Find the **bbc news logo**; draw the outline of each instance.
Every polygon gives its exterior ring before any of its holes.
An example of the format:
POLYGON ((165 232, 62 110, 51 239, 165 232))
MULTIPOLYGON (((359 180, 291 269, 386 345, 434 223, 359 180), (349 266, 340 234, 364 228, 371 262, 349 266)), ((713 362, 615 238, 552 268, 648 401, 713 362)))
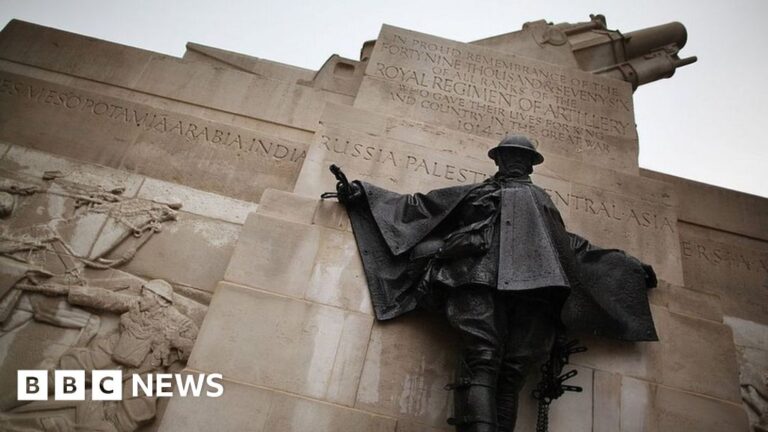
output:
MULTIPOLYGON (((130 396, 135 397, 170 397, 174 395, 174 383, 176 394, 181 397, 199 397, 204 396, 214 398, 220 397, 223 393, 222 374, 178 374, 162 373, 160 374, 132 374, 130 381, 130 396)), ((55 370, 53 378, 53 400, 83 401, 86 397, 86 372, 82 370, 55 370)), ((122 370, 92 370, 91 375, 91 390, 90 399, 111 401, 122 400, 124 396, 124 383, 122 370)), ((49 399, 49 370, 18 370, 17 397, 19 401, 43 401, 49 399)))

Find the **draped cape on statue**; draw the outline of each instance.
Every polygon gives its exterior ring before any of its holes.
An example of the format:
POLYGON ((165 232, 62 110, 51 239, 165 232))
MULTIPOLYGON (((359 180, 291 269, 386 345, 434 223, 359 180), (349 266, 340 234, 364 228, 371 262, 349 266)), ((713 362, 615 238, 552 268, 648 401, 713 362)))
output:
MULTIPOLYGON (((570 291, 562 309, 561 320, 569 330, 629 341, 658 341, 648 303, 647 290, 656 285, 656 278, 652 268, 620 250, 598 248, 579 236, 566 232, 559 214, 544 191, 529 182, 501 191, 502 247, 506 235, 511 246, 500 256, 498 288, 504 290, 504 284, 519 290, 548 286, 560 287, 570 291), (502 227, 508 220, 509 228, 502 227), (509 268, 513 261, 515 270, 509 268)), ((363 264, 376 318, 380 320, 392 319, 416 308, 425 297, 424 278, 430 264, 429 260, 412 259, 411 251, 418 243, 445 228, 444 222, 468 194, 484 183, 437 189, 425 194, 401 195, 364 182, 354 182, 362 188, 362 198, 346 205, 363 264)))

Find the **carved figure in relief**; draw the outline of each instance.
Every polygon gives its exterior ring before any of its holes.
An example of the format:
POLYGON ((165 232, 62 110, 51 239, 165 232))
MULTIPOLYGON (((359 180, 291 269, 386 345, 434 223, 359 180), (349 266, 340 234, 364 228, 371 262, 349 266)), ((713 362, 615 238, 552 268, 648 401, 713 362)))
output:
MULTIPOLYGON (((763 390, 752 384, 747 384, 741 383, 741 394, 742 400, 748 408, 748 411, 752 420, 752 430, 755 432, 768 432, 768 395, 763 390)), ((764 388, 768 387, 768 373, 763 373, 761 387, 764 388)))
MULTIPOLYGON (((38 285, 34 291, 51 295, 60 295, 66 293, 69 304, 85 307, 91 310, 121 314, 117 331, 94 338, 87 346, 73 346, 61 356, 57 368, 67 370, 85 370, 88 377, 94 369, 122 369, 124 373, 124 398, 120 401, 111 402, 90 400, 76 403, 44 402, 34 402, 13 412, 18 415, 38 411, 35 421, 44 422, 56 421, 73 430, 95 430, 131 432, 155 418, 157 410, 157 398, 143 395, 135 396, 130 393, 132 374, 161 373, 170 370, 179 371, 188 358, 197 335, 198 326, 174 306, 173 286, 163 280, 151 280, 143 285, 140 296, 118 293, 101 288, 76 286, 65 287, 48 284, 38 285), (61 408, 70 405, 76 410, 75 421, 58 419, 44 412, 54 407, 61 408)), ((4 419, 9 430, 16 430, 19 420, 17 416, 4 419)), ((30 417, 22 417, 26 423, 30 417)))
MULTIPOLYGON (((487 153, 498 165, 498 174, 480 183, 434 190, 425 194, 402 195, 359 181, 349 182, 338 167, 330 167, 339 180, 336 192, 323 197, 338 197, 348 211, 362 260, 376 316, 380 321, 395 318, 420 306, 442 312, 463 341, 454 382, 447 387, 454 392, 454 415, 449 421, 459 432, 514 431, 519 393, 533 366, 546 358, 542 381, 534 393, 540 400, 540 414, 545 414, 550 401, 566 390, 581 390, 562 383, 576 372, 559 375, 570 354, 581 350, 564 339, 565 328, 630 341, 657 341, 646 292, 657 283, 652 268, 619 250, 597 248, 579 236, 566 231, 561 215, 547 194, 529 179, 534 166, 543 162, 543 157, 527 137, 511 134, 487 153)), ((538 430, 546 430, 546 415, 540 415, 538 430)))
POLYGON ((65 369, 80 369, 84 370, 124 368, 132 373, 143 373, 167 367, 178 361, 187 361, 196 337, 198 329, 193 321, 175 308, 173 304, 173 290, 170 284, 163 280, 152 280, 143 285, 140 296, 125 295, 98 288, 71 287, 67 295, 70 304, 88 307, 92 309, 115 313, 121 313, 119 331, 93 342, 93 347, 72 348, 60 358, 60 368, 65 369))
MULTIPOLYGON (((0 429, 9 431, 50 430, 62 431, 91 430, 129 432, 153 421, 157 413, 157 398, 144 396, 134 397, 130 394, 132 373, 155 373, 180 370, 188 359, 206 306, 175 293, 168 282, 160 280, 145 281, 115 268, 130 261, 154 234, 160 232, 164 223, 175 220, 175 212, 180 206, 122 197, 123 188, 93 187, 67 181, 59 171, 45 172, 44 179, 55 185, 58 197, 64 195, 73 207, 71 216, 13 229, 2 229, 0 237, 0 342, 6 349, 15 345, 17 337, 33 326, 43 326, 42 334, 57 334, 53 328, 78 330, 75 338, 41 358, 32 356, 24 368, 62 369, 86 370, 87 377, 93 369, 124 369, 123 401, 91 401, 87 393, 85 401, 37 401, 27 403, 3 399, 0 403, 0 429)), ((40 193, 40 188, 3 180, 0 189, 20 197, 40 193)))

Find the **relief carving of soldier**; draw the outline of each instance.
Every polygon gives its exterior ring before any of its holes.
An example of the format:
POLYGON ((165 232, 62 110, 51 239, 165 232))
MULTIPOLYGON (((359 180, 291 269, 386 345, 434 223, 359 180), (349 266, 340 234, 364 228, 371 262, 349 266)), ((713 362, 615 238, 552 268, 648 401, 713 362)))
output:
POLYGON ((60 430, 89 430, 131 432, 153 420, 157 413, 157 398, 142 395, 134 396, 130 393, 132 374, 159 373, 166 371, 179 371, 188 358, 198 333, 197 325, 174 306, 173 288, 167 281, 157 279, 149 281, 142 286, 140 296, 124 294, 93 286, 71 286, 62 290, 62 286, 41 284, 36 287, 37 292, 60 296, 65 290, 68 304, 85 307, 90 310, 121 314, 117 331, 108 334, 97 336, 86 346, 72 347, 61 356, 55 369, 70 370, 84 370, 89 378, 93 370, 106 369, 122 369, 125 381, 123 399, 119 401, 93 401, 88 398, 84 401, 75 403, 75 421, 45 413, 52 408, 64 408, 67 403, 58 401, 35 402, 15 411, 16 416, 0 417, 0 426, 13 430, 23 430, 23 425, 31 419, 23 417, 25 412, 35 412, 33 425, 44 426, 46 422, 59 424, 60 430))
POLYGON ((74 348, 62 355, 60 363, 62 369, 82 369, 89 372, 95 369, 110 369, 118 367, 130 369, 132 373, 140 373, 167 367, 177 361, 187 361, 196 337, 198 329, 194 322, 176 309, 173 305, 173 289, 167 281, 156 279, 143 284, 140 297, 116 293, 111 291, 92 287, 88 288, 74 287, 68 292, 68 300, 70 304, 116 313, 121 313, 119 331, 93 343, 95 348, 74 348))
POLYGON ((29 368, 50 370, 49 382, 53 382, 53 370, 84 370, 88 382, 94 369, 123 369, 123 398, 118 401, 93 401, 88 387, 83 401, 46 400, 26 402, 7 397, 0 398, 0 431, 72 431, 79 430, 132 432, 154 421, 158 413, 158 398, 132 394, 132 374, 176 372, 182 369, 191 352, 206 306, 174 291, 170 283, 159 279, 147 281, 116 268, 128 263, 150 238, 161 231, 163 224, 176 219, 175 211, 181 205, 122 197, 122 187, 89 186, 67 181, 59 171, 47 171, 43 178, 48 182, 41 187, 0 179, 0 217, 16 217, 14 226, 0 228, 0 347, 16 352, 4 362, 0 378, 10 383, 8 371, 29 368), (16 205, 54 185, 59 194, 56 198, 42 197, 38 201, 49 203, 64 195, 71 209, 52 221, 37 220, 29 225, 14 213, 16 205), (45 338, 44 342, 55 346, 38 348, 28 336, 45 338), (111 228, 101 230, 88 229, 96 222, 111 228), (3 193, 11 194, 11 199, 4 199, 3 193))
MULTIPOLYGON (((538 362, 553 357, 566 361, 570 346, 561 342, 565 329, 630 341, 657 341, 646 292, 657 284, 653 269, 619 250, 598 248, 579 236, 568 232, 559 212, 545 191, 531 182, 530 173, 544 158, 526 136, 510 135, 487 153, 499 168, 496 175, 480 183, 439 189, 423 194, 401 195, 361 181, 348 182, 338 166, 331 169, 339 180, 335 195, 348 211, 362 260, 376 316, 380 321, 395 318, 418 307, 440 311, 460 336, 462 344, 455 379, 448 387, 454 391, 454 415, 449 421, 460 432, 514 431, 516 421, 518 398, 527 375, 538 362)), ((563 387, 545 383, 538 388, 541 399, 556 398, 563 387)), ((553 378, 558 385, 568 376, 558 377, 559 368, 553 378)))

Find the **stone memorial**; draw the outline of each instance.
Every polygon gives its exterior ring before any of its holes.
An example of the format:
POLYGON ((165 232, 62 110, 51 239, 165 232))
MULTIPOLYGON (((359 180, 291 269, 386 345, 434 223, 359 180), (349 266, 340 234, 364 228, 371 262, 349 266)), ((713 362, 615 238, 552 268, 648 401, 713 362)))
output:
MULTIPOLYGON (((549 431, 760 431, 768 427, 768 248, 768 200, 641 169, 637 162, 639 144, 633 109, 633 93, 696 60, 678 56, 688 37, 682 24, 672 23, 628 33, 608 29, 604 16, 577 23, 529 22, 519 31, 465 43, 384 24, 377 39, 363 43, 359 60, 333 55, 316 71, 191 43, 182 59, 14 20, 0 32, 0 430, 17 431, 113 430, 118 431, 449 431, 454 399, 444 386, 453 381, 457 336, 438 314, 408 313, 394 321, 377 321, 349 218, 340 203, 319 196, 336 188, 327 167, 338 164, 350 179, 359 179, 402 194, 482 182, 497 171, 485 154, 509 133, 528 135, 545 159, 532 176, 559 211, 567 228, 603 248, 623 249, 654 268, 659 285, 648 294, 659 342, 617 342, 586 334, 575 334, 590 350, 572 356, 569 368, 579 373, 567 383, 583 388, 552 403, 549 431), (176 385, 173 397, 125 395, 120 401, 94 401, 90 384, 83 401, 17 400, 17 370, 119 370, 124 372, 126 390, 140 374, 177 373, 184 377, 222 374, 220 397, 184 396, 176 385)), ((536 430, 536 401, 529 397, 539 378, 531 376, 520 394, 517 430, 536 430)))

